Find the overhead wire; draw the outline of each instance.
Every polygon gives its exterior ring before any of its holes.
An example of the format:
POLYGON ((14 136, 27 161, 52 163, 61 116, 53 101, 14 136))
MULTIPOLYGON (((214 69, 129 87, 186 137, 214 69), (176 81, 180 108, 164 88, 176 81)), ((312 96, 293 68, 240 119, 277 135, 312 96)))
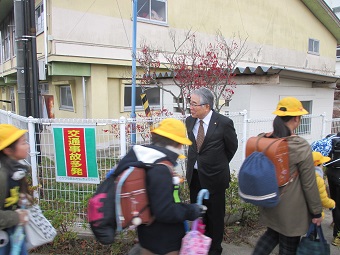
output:
POLYGON ((66 37, 67 39, 68 37, 73 31, 80 22, 88 12, 89 10, 94 4, 97 0, 94 0, 91 5, 90 5, 79 19, 77 22, 69 32, 66 37))
POLYGON ((249 36, 249 35, 244 26, 243 19, 240 9, 239 3, 238 0, 236 0, 237 5, 238 9, 239 16, 240 16, 242 27, 247 36, 249 36))
POLYGON ((119 0, 116 0, 117 5, 120 15, 121 20, 123 25, 124 30, 127 40, 129 48, 130 48, 130 44, 129 40, 125 26, 122 16, 122 15, 118 1, 119 0))

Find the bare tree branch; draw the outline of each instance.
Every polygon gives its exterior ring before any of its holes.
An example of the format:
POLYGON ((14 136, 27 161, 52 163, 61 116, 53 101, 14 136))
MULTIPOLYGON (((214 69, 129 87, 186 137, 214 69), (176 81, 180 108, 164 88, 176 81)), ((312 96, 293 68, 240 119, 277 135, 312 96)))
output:
POLYGON ((228 41, 223 35, 221 31, 217 31, 215 41, 205 46, 197 42, 195 33, 190 28, 185 34, 182 40, 178 42, 178 38, 175 31, 171 30, 169 33, 169 37, 172 42, 173 50, 168 52, 157 50, 144 43, 141 48, 141 53, 137 61, 138 61, 144 73, 142 84, 154 84, 164 91, 171 94, 176 101, 179 108, 184 115, 186 108, 186 104, 191 91, 200 87, 205 87, 211 90, 214 96, 215 102, 215 110, 220 111, 225 104, 226 100, 230 101, 236 86, 233 80, 233 73, 238 63, 244 56, 247 52, 247 39, 242 39, 239 34, 237 39, 235 33, 228 41), (159 54, 163 55, 166 61, 162 66, 172 73, 173 84, 179 88, 179 92, 175 94, 171 89, 165 88, 163 84, 158 81, 156 72, 158 72, 161 65, 159 59, 159 54), (224 104, 218 105, 221 99, 225 100, 224 104))

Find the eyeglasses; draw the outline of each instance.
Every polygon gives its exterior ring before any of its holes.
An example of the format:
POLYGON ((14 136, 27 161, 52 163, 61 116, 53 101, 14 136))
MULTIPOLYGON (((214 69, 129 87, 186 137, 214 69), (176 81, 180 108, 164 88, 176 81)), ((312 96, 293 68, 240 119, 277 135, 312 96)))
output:
POLYGON ((205 105, 208 103, 199 104, 189 103, 188 106, 191 107, 196 107, 205 105))

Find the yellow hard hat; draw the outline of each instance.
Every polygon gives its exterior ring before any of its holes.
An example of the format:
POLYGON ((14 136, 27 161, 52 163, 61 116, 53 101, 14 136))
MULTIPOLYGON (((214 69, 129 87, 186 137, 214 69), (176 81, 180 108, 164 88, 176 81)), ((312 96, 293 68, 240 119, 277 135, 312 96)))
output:
POLYGON ((29 131, 21 129, 20 129, 10 124, 0 124, 0 150, 2 150, 7 147, 13 143, 17 140, 27 132, 29 131))
POLYGON ((314 165, 317 166, 321 164, 325 163, 331 160, 331 158, 330 157, 326 157, 324 156, 319 152, 314 151, 312 152, 314 163, 314 165))
POLYGON ((308 111, 304 109, 301 102, 297 99, 293 97, 286 97, 282 99, 281 99, 278 104, 276 109, 277 110, 272 113, 278 116, 299 116, 303 115, 308 114, 308 111))
POLYGON ((159 123, 158 127, 154 128, 151 132, 170 139, 181 144, 187 145, 191 145, 193 143, 187 138, 186 129, 186 128, 182 121, 172 118, 168 118, 163 120, 159 123))

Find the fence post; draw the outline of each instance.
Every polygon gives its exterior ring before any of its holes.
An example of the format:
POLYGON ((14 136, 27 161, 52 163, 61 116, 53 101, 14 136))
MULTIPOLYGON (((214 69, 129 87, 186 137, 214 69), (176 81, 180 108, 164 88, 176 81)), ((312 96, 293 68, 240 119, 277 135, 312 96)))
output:
POLYGON ((247 110, 243 110, 243 111, 239 113, 243 115, 243 136, 241 141, 242 143, 242 161, 246 160, 245 159, 246 149, 247 133, 247 124, 248 126, 247 120, 248 122, 247 110))
POLYGON ((12 112, 11 111, 7 111, 7 124, 12 124, 12 117, 11 119, 12 112))
POLYGON ((124 157, 126 154, 126 118, 123 116, 121 116, 119 121, 120 131, 120 159, 124 157))
MULTIPOLYGON (((35 126, 34 119, 31 115, 29 118, 28 116, 28 128, 29 140, 30 154, 29 152, 31 162, 32 176, 32 185, 36 187, 37 185, 38 187, 38 175, 37 158, 36 158, 39 153, 39 152, 36 151, 36 147, 35 130, 35 126)), ((36 189, 33 194, 35 198, 39 198, 39 195, 36 189)))
POLYGON ((321 135, 320 139, 321 139, 326 136, 325 132, 326 128, 326 115, 325 111, 322 115, 321 113, 322 121, 322 126, 321 135))

